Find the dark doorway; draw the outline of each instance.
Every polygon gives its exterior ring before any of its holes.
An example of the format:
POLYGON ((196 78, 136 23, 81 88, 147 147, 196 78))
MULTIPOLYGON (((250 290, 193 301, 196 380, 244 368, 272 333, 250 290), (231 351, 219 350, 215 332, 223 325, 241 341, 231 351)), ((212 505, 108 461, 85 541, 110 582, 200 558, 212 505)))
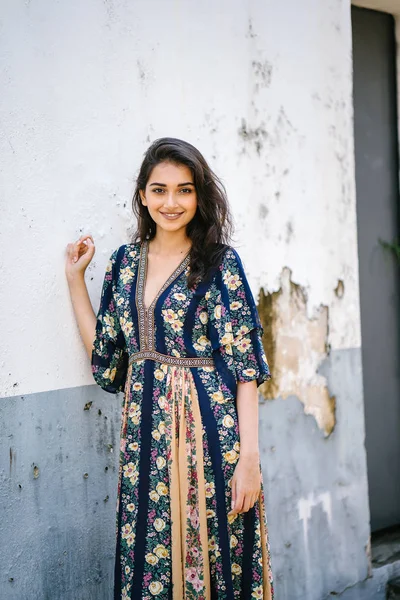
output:
POLYGON ((385 248, 381 242, 399 243, 399 183, 395 24, 392 16, 384 13, 352 7, 354 87, 354 114, 359 268, 361 309, 362 352, 368 477, 372 532, 400 523, 400 274, 399 261, 393 248, 385 248))

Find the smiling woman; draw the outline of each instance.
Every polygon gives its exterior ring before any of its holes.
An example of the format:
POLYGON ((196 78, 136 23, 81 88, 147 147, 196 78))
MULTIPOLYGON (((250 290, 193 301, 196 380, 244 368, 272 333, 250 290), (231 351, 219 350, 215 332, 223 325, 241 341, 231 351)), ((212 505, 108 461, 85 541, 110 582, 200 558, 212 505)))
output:
POLYGON ((107 266, 98 314, 89 311, 82 278, 72 276, 85 270, 94 253, 91 237, 70 245, 67 272, 76 315, 91 360, 94 379, 108 393, 124 392, 116 526, 115 599, 207 600, 244 598, 272 600, 273 588, 261 466, 258 447, 258 407, 257 386, 271 377, 262 342, 263 330, 240 257, 229 244, 230 220, 225 190, 200 153, 188 143, 170 137, 155 141, 146 153, 140 172, 133 202, 139 225, 134 240, 115 249, 107 266))
POLYGON ((154 297, 157 286, 160 287, 160 280, 165 272, 171 272, 176 261, 175 250, 176 240, 180 240, 183 248, 180 254, 190 249, 192 245, 191 241, 186 232, 186 227, 195 216, 197 208, 197 196, 192 174, 188 166, 166 162, 162 162, 154 167, 147 182, 145 189, 139 189, 139 195, 142 205, 147 208, 150 217, 158 228, 159 244, 153 242, 148 278, 149 282, 148 290, 146 286, 146 306, 150 304, 147 299, 154 297), (164 252, 169 244, 168 240, 172 240, 173 247, 171 254, 164 252), (173 233, 173 239, 169 236, 173 233))

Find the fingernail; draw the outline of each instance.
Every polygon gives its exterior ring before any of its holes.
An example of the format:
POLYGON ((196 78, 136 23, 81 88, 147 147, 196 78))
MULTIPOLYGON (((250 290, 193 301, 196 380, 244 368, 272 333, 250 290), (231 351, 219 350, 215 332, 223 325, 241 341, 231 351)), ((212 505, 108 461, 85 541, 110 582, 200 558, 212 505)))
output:
POLYGON ((75 256, 73 259, 74 264, 76 261, 77 263, 77 259, 75 256))
POLYGON ((233 509, 234 505, 234 501, 231 501, 231 509, 233 509))

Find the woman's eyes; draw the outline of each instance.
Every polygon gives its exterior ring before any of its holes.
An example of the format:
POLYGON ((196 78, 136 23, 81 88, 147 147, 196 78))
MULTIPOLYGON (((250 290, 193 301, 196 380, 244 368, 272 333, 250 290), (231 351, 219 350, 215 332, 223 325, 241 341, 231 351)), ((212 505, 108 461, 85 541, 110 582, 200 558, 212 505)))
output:
MULTIPOLYGON (((180 194, 181 192, 186 194, 189 193, 189 194, 192 193, 193 190, 190 188, 183 188, 179 190, 180 194)), ((153 188, 153 190, 152 191, 158 194, 158 193, 162 193, 166 191, 164 188, 153 188)))

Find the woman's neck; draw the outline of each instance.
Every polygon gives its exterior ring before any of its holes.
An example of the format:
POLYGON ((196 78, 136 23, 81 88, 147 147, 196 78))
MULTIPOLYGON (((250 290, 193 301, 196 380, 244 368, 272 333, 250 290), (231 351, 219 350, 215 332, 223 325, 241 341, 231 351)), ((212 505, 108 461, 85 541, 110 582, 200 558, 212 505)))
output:
POLYGON ((172 256, 185 253, 191 248, 191 240, 187 235, 185 231, 171 232, 160 231, 157 229, 155 236, 150 242, 151 250, 153 254, 166 256, 170 255, 172 256))

